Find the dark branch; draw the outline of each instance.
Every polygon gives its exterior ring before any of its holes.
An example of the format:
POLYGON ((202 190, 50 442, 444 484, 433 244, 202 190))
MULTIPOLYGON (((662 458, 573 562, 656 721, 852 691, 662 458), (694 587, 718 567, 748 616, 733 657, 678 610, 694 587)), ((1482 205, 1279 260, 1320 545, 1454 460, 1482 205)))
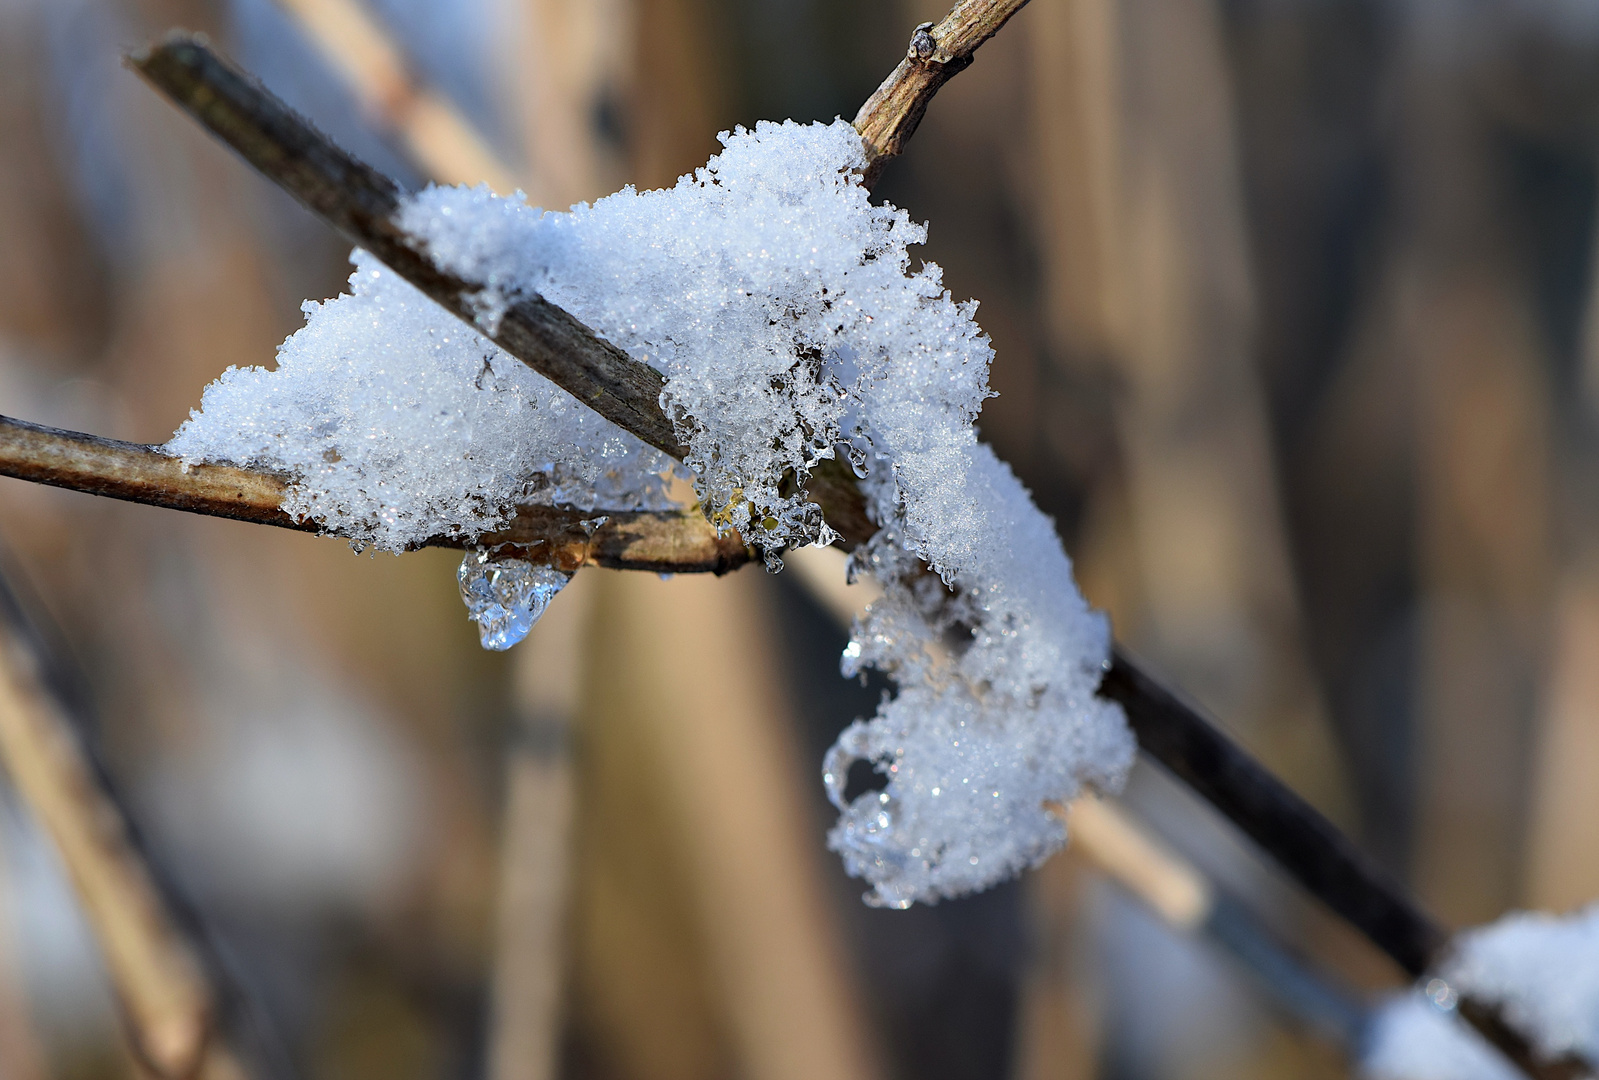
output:
POLYGON ((1413 978, 1429 971, 1451 939, 1448 931, 1411 900, 1402 889, 1360 852, 1335 826, 1239 747, 1200 711, 1142 669, 1124 650, 1118 648, 1102 685, 1102 694, 1122 704, 1141 747, 1232 821, 1318 898, 1364 933, 1413 978))

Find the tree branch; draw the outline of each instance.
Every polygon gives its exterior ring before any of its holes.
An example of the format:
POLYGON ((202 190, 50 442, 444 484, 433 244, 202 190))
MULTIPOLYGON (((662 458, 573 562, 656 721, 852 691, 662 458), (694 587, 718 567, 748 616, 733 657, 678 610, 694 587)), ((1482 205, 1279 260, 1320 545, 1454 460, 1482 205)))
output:
POLYGON ((874 185, 886 161, 900 154, 920 123, 931 100, 944 83, 971 64, 975 51, 998 31, 1029 0, 960 0, 942 22, 918 25, 912 36, 904 59, 863 105, 852 123, 865 141, 868 162, 864 175, 868 186, 874 185))
MULTIPOLYGON (((189 466, 158 448, 55 429, 0 416, 0 475, 133 502, 309 532, 323 531, 314 521, 297 519, 280 509, 291 482, 268 472, 229 465, 206 464, 189 466)), ((675 573, 725 573, 749 562, 752 555, 736 532, 720 536, 697 512, 584 511, 542 506, 525 506, 507 527, 472 542, 510 556, 525 555, 572 572, 585 565, 675 573)), ((421 546, 460 548, 467 545, 458 537, 435 537, 421 546)))

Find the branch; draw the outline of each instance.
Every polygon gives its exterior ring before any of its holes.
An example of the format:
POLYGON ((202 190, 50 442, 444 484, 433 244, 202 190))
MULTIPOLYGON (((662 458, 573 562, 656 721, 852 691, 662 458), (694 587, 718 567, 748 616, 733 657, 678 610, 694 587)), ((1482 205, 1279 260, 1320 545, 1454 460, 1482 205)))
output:
MULTIPOLYGON (((133 502, 309 532, 324 531, 313 521, 294 518, 280 508, 291 482, 268 472, 234 466, 209 464, 188 466, 158 448, 46 427, 0 416, 0 475, 133 502)), ((748 562, 752 555, 735 532, 721 536, 696 512, 582 511, 540 506, 520 507, 514 520, 504 529, 477 539, 473 544, 498 549, 507 556, 527 556, 569 571, 588 565, 667 572, 728 572, 748 562)), ((422 546, 460 548, 466 545, 460 538, 436 537, 422 546)))
POLYGON ((924 23, 915 29, 904 59, 863 105, 852 123, 865 141, 868 162, 864 176, 868 186, 874 185, 886 161, 900 154, 920 123, 931 100, 944 83, 971 64, 975 51, 998 31, 1029 0, 960 0, 940 24, 924 23))
POLYGON ((1238 746, 1196 708, 1148 674, 1119 646, 1102 684, 1102 694, 1122 704, 1142 750, 1158 760, 1239 827, 1324 903, 1357 927, 1414 978, 1428 972, 1450 941, 1450 934, 1348 840, 1336 827, 1238 746))

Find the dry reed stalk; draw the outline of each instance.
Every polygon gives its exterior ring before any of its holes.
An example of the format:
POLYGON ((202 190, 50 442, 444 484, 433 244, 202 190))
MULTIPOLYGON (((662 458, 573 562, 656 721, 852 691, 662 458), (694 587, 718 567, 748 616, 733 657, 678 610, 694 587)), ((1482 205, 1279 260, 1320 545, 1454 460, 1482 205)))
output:
POLYGON ((7 1080, 49 1080, 45 1049, 30 1012, 18 948, 18 895, 11 872, 10 853, 5 845, 0 845, 0 1062, 5 1062, 7 1080))
POLYGON ((505 752, 506 797, 502 816, 489 1056, 490 1080, 549 1080, 559 1074, 559 1051, 566 1010, 563 1001, 576 775, 573 765, 573 725, 580 709, 596 580, 590 573, 576 578, 523 643, 516 672, 516 730, 505 752))
POLYGON ((155 884, 116 801, 109 796, 83 750, 73 721, 46 683, 41 658, 7 602, 0 602, 0 758, 15 787, 60 854, 87 920, 101 948, 135 1059, 161 1080, 237 1080, 246 1074, 215 1031, 216 1001, 197 954, 155 884))
POLYGON ((1590 549, 1564 574, 1559 586, 1547 700, 1543 704, 1534 771, 1537 780, 1530 809, 1523 904, 1550 911, 1572 911, 1599 897, 1599 787, 1593 783, 1592 764, 1599 759, 1599 667, 1593 660, 1599 653, 1599 552, 1590 549))
POLYGON ((759 580, 743 573, 720 583, 687 576, 664 582, 645 575, 607 576, 603 603, 608 648, 595 662, 597 674, 621 685, 609 692, 612 710, 624 710, 660 792, 699 938, 704 942, 717 1003, 732 1039, 739 1073, 760 1080, 795 1080, 822 1075, 847 1080, 867 1080, 880 1075, 850 978, 847 957, 829 912, 798 778, 804 774, 789 735, 793 727, 774 679, 759 580))
POLYGON ((497 194, 508 195, 517 189, 516 179, 480 134, 445 97, 416 78, 391 35, 358 0, 278 0, 355 94, 370 125, 393 139, 426 176, 442 184, 488 184, 497 194))

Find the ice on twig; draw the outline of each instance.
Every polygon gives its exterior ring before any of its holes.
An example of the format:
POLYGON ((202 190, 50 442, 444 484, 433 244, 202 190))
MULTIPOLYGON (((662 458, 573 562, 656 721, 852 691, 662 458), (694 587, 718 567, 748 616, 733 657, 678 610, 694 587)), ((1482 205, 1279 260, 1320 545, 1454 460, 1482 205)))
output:
MULTIPOLYGON (((480 189, 429 189, 410 200, 399 221, 437 263, 483 285, 477 325, 488 333, 519 296, 540 294, 667 378, 661 401, 676 425, 697 495, 714 524, 736 528, 777 566, 782 550, 835 536, 803 489, 816 464, 842 454, 862 479, 879 532, 853 562, 886 590, 857 626, 844 669, 881 668, 899 687, 873 718, 851 724, 826 762, 826 785, 843 812, 830 841, 880 904, 904 906, 981 889, 1043 858, 1065 841, 1064 825, 1045 806, 1071 800, 1085 783, 1114 788, 1130 763, 1134 745, 1118 707, 1095 696, 1110 651, 1107 622, 1084 603, 1054 530, 1013 475, 974 435, 993 351, 969 304, 952 300, 935 265, 913 267, 908 248, 926 235, 901 209, 871 203, 857 173, 864 163, 860 137, 842 120, 829 125, 765 124, 723 136, 725 151, 667 191, 623 192, 555 214, 480 189), (846 800, 848 766, 865 760, 886 778, 885 789, 846 800)), ((231 372, 207 391, 203 408, 171 444, 189 460, 215 457, 281 468, 297 480, 295 508, 379 546, 399 548, 440 532, 469 537, 494 526, 522 494, 599 509, 653 500, 662 463, 375 267, 360 264, 352 296, 310 308, 309 325, 285 345, 277 372, 231 372)))
POLYGON ((1529 1036, 1538 1052, 1551 1058, 1574 1052, 1592 1061, 1599 1060, 1599 907, 1599 903, 1562 917, 1540 912, 1513 912, 1494 923, 1459 934, 1450 960, 1438 972, 1460 993, 1501 1007, 1507 1020, 1529 1036))
POLYGON ((470 619, 478 624, 481 644, 486 649, 501 651, 508 649, 524 639, 541 617, 558 592, 570 581, 572 575, 548 565, 534 565, 522 559, 495 559, 491 552, 479 549, 466 552, 458 571, 458 585, 470 619))
POLYGON ((1549 1060, 1573 1053, 1593 1061, 1599 1049, 1599 904, 1565 916, 1520 911, 1456 936, 1450 955, 1427 988, 1391 1000, 1375 1015, 1364 1055, 1363 1073, 1372 1080, 1508 1080, 1521 1075, 1453 1011, 1460 995, 1500 1009, 1506 1021, 1528 1038, 1537 1054, 1549 1060))
POLYGON ((1521 1080, 1520 1072, 1452 1010, 1441 1008, 1419 990, 1392 996, 1373 1012, 1361 1052, 1360 1073, 1367 1080, 1521 1080))

